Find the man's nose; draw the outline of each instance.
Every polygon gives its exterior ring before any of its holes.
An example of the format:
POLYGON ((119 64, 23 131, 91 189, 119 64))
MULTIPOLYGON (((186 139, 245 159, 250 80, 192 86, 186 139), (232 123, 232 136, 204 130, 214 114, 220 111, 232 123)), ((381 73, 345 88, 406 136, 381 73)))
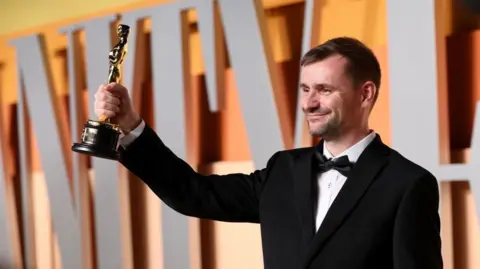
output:
POLYGON ((315 94, 310 93, 306 96, 305 96, 303 104, 304 109, 308 109, 317 108, 320 106, 320 102, 316 96, 315 95, 315 94))

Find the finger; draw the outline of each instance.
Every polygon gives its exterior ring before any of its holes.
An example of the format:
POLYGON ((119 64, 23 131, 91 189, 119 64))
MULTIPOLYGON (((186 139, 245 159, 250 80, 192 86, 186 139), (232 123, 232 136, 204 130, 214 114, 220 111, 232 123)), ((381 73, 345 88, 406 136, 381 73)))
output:
POLYGON ((116 113, 112 111, 103 109, 95 109, 95 113, 100 119, 105 120, 107 118, 111 118, 115 117, 116 113))
POLYGON ((121 102, 119 97, 115 96, 111 93, 105 91, 101 91, 97 93, 95 97, 95 102, 103 102, 108 103, 119 106, 121 102))
POLYGON ((101 85, 95 94, 94 97, 95 102, 102 101, 103 101, 115 104, 119 104, 120 100, 119 97, 114 96, 113 94, 105 90, 105 87, 101 87, 101 85))
POLYGON ((97 91, 94 96, 94 100, 95 102, 102 101, 103 101, 103 97, 104 93, 100 91, 97 91))
POLYGON ((123 85, 115 83, 111 83, 107 85, 105 89, 109 92, 117 96, 124 97, 125 97, 128 95, 128 91, 123 85))
POLYGON ((94 95, 94 97, 97 101, 98 98, 99 100, 101 96, 104 91, 105 85, 101 84, 97 89, 94 95))
POLYGON ((104 86, 104 89, 108 91, 116 87, 118 84, 114 82, 107 84, 104 86))
POLYGON ((112 111, 116 113, 120 112, 120 107, 117 105, 109 103, 105 103, 103 106, 103 109, 110 111, 112 111))
POLYGON ((119 106, 114 104, 108 103, 104 101, 100 101, 96 103, 95 108, 96 109, 100 109, 110 111, 117 113, 121 111, 120 110, 119 106))
POLYGON ((119 106, 121 103, 120 98, 113 95, 107 92, 103 95, 102 100, 103 101, 110 104, 117 106, 119 106))
POLYGON ((118 114, 114 112, 109 110, 101 109, 96 109, 95 112, 96 116, 102 118, 112 118, 116 116, 118 114))
POLYGON ((97 87, 96 94, 100 92, 105 90, 106 85, 105 84, 101 84, 97 87))

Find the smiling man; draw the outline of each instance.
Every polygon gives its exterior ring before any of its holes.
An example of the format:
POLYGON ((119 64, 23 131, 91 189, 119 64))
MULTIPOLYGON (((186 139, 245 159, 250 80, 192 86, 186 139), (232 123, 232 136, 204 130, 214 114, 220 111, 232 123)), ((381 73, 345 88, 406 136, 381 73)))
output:
POLYGON ((371 50, 354 38, 335 38, 310 50, 302 57, 300 81, 303 107, 311 135, 323 138, 315 147, 280 151, 273 154, 265 168, 248 174, 200 175, 173 153, 133 109, 127 89, 118 84, 100 85, 95 98, 96 115, 109 117, 119 125, 125 135, 122 139, 120 162, 143 181, 171 208, 184 215, 221 221, 260 223, 261 227, 265 269, 317 268, 322 269, 443 269, 441 250, 438 185, 434 176, 426 170, 410 161, 383 143, 379 135, 369 127, 369 117, 379 93, 381 74, 379 63, 371 50))

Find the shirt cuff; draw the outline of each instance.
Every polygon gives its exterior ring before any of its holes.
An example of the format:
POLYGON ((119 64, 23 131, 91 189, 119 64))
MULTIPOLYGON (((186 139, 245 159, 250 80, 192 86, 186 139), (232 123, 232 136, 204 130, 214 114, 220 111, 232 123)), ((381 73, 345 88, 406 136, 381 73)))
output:
POLYGON ((119 144, 124 148, 125 148, 129 145, 137 138, 141 135, 144 130, 145 126, 145 123, 143 119, 142 119, 141 123, 133 130, 126 135, 125 136, 122 132, 120 135, 120 140, 119 144))

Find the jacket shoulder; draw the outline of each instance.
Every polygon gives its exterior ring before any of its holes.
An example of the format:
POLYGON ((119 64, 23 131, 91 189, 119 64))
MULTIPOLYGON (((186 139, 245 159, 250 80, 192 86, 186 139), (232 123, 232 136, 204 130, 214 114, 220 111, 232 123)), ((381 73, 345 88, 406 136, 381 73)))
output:
POLYGON ((279 151, 276 154, 280 157, 289 157, 294 159, 294 160, 304 155, 312 152, 313 149, 314 151, 314 147, 305 147, 301 148, 287 149, 279 151))
POLYGON ((390 160, 390 164, 394 167, 398 169, 401 169, 406 172, 412 175, 417 175, 422 176, 429 175, 433 176, 433 174, 428 170, 424 167, 416 163, 410 159, 406 157, 397 151, 393 149, 391 149, 390 160))
POLYGON ((397 151, 392 149, 391 151, 389 164, 388 170, 391 172, 388 174, 392 175, 392 179, 395 179, 395 185, 399 187, 398 183, 405 188, 405 190, 410 188, 419 184, 425 184, 437 190, 438 186, 437 179, 432 172, 408 158, 403 155, 397 151))
POLYGON ((297 161, 300 157, 304 157, 308 155, 313 149, 313 147, 306 147, 304 148, 286 149, 277 151, 271 156, 267 162, 266 169, 268 170, 274 166, 276 166, 297 161))

